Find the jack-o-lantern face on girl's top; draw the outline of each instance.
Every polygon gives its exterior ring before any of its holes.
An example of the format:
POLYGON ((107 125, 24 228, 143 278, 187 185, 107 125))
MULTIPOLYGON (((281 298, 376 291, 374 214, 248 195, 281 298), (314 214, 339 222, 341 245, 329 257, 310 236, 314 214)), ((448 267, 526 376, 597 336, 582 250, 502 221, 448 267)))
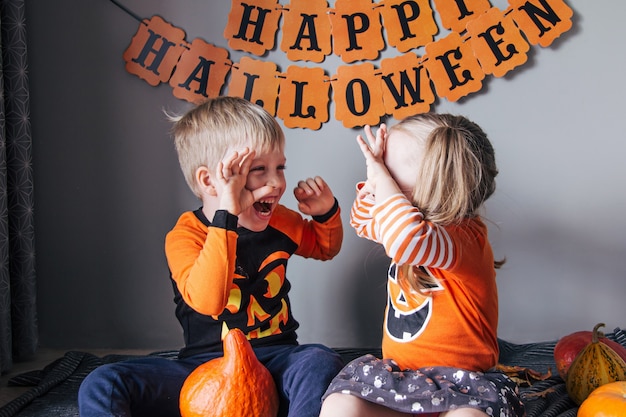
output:
MULTIPOLYGON (((415 339, 423 332, 431 318, 432 312, 432 298, 426 294, 422 294, 404 287, 399 284, 397 277, 397 266, 393 263, 388 270, 388 298, 387 313, 385 319, 384 328, 389 337, 398 342, 409 342, 415 339)), ((442 289, 438 284, 430 289, 430 291, 436 291, 442 289)))

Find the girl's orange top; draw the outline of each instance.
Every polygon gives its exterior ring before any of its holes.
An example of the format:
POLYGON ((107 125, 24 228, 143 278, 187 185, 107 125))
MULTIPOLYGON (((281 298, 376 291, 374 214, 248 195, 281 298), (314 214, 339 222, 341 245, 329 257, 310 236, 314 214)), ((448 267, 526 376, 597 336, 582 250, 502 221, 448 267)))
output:
POLYGON ((488 239, 487 226, 477 217, 469 218, 458 225, 441 227, 424 220, 421 212, 402 194, 398 194, 376 204, 371 196, 356 199, 352 208, 350 220, 358 235, 382 244, 392 261, 388 276, 388 297, 383 333, 383 357, 394 359, 401 367, 414 369, 431 366, 447 366, 484 372, 495 366, 498 359, 497 328, 498 322, 498 301, 493 254, 488 239), (438 283, 427 290, 417 292, 398 281, 398 264, 421 265, 438 283))

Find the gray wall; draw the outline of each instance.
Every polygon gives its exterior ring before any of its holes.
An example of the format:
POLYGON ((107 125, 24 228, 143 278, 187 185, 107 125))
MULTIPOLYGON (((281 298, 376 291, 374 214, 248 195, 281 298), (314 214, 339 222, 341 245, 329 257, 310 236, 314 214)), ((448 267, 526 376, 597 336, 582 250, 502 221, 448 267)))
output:
MULTIPOLYGON (((163 251, 163 238, 181 212, 199 206, 181 176, 163 110, 180 112, 189 106, 172 95, 169 85, 154 87, 125 71, 122 55, 140 24, 110 1, 34 0, 27 2, 35 184, 39 320, 42 346, 69 348, 113 347, 158 349, 179 347, 183 339, 174 315, 171 287, 163 251)), ((624 181, 626 177, 624 119, 626 88, 623 81, 626 2, 566 0, 575 13, 574 27, 548 48, 532 47, 529 62, 503 78, 487 77, 484 89, 454 104, 440 99, 433 110, 464 114, 483 126, 494 142, 501 171, 497 191, 487 207, 495 253, 508 259, 500 274, 500 337, 517 342, 548 340, 604 322, 609 330, 626 324, 626 227, 624 181)), ((365 177, 364 161, 353 139, 359 130, 345 128, 333 119, 319 131, 287 129, 288 182, 293 185, 301 178, 320 174, 328 180, 343 207, 346 236, 341 254, 331 262, 294 259, 289 268, 295 314, 301 323, 301 342, 319 341, 334 346, 377 346, 385 298, 384 272, 387 262, 383 250, 355 236, 347 222, 355 182, 365 177)), ((198 37, 226 49, 227 45, 222 35, 231 1, 182 0, 178 1, 122 0, 125 5, 142 18, 157 15, 185 30, 187 41, 198 37)), ((290 63, 279 50, 268 57, 284 71, 290 63)), ((332 75, 341 61, 330 57, 321 65, 332 75)), ((244 54, 231 50, 231 59, 236 63, 244 54)), ((295 208, 290 193, 282 202, 295 208)), ((505 0, 491 2, 504 9, 505 0)), ((396 53, 390 47, 383 56, 396 53)))

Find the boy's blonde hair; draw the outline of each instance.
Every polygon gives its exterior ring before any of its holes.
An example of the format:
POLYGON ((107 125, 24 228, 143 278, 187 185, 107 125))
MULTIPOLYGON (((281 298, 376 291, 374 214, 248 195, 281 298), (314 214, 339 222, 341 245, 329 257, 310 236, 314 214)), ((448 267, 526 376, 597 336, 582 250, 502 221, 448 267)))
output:
MULTIPOLYGON (((459 224, 465 218, 479 216, 478 212, 482 205, 495 191, 495 178, 498 173, 495 160, 495 152, 485 132, 476 124, 464 117, 447 114, 425 113, 408 117, 392 127, 389 131, 398 130, 414 137, 423 144, 423 156, 421 169, 412 193, 412 202, 424 215, 425 220, 441 225, 459 224)), ((401 276, 405 277, 412 288, 418 291, 431 287, 435 280, 422 269, 411 265, 400 265, 401 276)), ((494 267, 499 268, 505 261, 494 262, 494 267)))
POLYGON ((205 166, 214 171, 229 149, 238 150, 247 147, 261 151, 278 148, 284 149, 285 141, 283 132, 276 120, 266 111, 261 107, 242 98, 226 96, 221 96, 207 100, 182 116, 169 116, 174 123, 172 131, 181 169, 188 185, 194 193, 200 198, 200 194, 195 179, 195 173, 199 167, 205 166))

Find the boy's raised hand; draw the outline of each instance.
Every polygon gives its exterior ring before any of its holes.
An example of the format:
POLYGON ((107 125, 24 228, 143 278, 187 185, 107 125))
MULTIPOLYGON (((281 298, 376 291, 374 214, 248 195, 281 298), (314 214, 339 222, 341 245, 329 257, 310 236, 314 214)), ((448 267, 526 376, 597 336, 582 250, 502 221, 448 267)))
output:
POLYGON ((216 178, 221 187, 220 208, 229 211, 231 214, 238 215, 244 210, 253 205, 255 201, 273 191, 273 187, 269 186, 265 186, 252 191, 246 188, 247 177, 256 152, 246 147, 240 151, 236 151, 219 163, 216 169, 216 178))
POLYGON ((298 209, 304 214, 314 216, 323 215, 329 212, 333 206, 335 200, 332 192, 326 182, 321 177, 317 176, 314 178, 307 178, 309 179, 299 181, 297 186, 294 190, 294 195, 298 202, 298 209))

